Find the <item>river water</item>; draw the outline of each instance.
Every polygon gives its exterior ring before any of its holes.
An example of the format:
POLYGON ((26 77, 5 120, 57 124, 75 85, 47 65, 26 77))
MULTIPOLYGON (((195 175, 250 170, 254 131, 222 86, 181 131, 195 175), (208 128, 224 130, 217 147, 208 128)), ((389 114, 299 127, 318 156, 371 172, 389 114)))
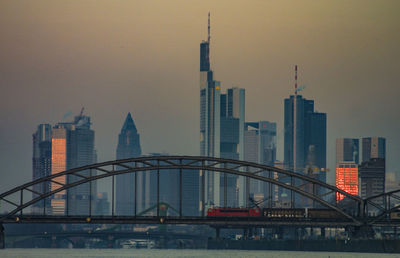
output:
POLYGON ((247 257, 245 258, 259 257, 290 258, 288 257, 305 258, 324 257, 328 258, 367 257, 400 257, 400 254, 355 253, 331 252, 302 252, 296 251, 292 252, 288 251, 259 251, 237 250, 194 250, 156 249, 5 249, 0 251, 0 258, 16 257, 20 258, 27 257, 47 258, 78 257, 144 257, 158 257, 162 258, 183 257, 214 257, 218 258, 225 257, 247 257))

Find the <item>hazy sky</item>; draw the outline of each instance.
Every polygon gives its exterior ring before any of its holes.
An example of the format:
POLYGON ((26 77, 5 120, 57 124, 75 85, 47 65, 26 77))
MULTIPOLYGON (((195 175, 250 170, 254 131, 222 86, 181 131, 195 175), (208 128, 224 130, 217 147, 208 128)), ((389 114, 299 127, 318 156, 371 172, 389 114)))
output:
POLYGON ((299 84, 307 86, 301 95, 315 101, 315 110, 327 113, 328 123, 327 161, 331 170, 329 180, 334 183, 335 139, 341 137, 384 136, 387 140, 387 172, 400 171, 400 115, 400 77, 400 1, 316 1, 248 1, 218 0, 104 1, 98 0, 0 1, 0 193, 32 179, 32 134, 39 123, 58 123, 69 110, 77 115, 83 105, 86 115, 91 116, 95 133, 99 161, 115 159, 117 137, 127 113, 131 112, 141 137, 143 153, 164 151, 173 154, 199 155, 199 44, 207 35, 207 13, 211 11, 211 60, 216 79, 221 81, 223 89, 235 86, 246 88, 246 121, 265 120, 278 122, 278 158, 283 160, 283 99, 293 92, 294 64, 299 65, 299 84))

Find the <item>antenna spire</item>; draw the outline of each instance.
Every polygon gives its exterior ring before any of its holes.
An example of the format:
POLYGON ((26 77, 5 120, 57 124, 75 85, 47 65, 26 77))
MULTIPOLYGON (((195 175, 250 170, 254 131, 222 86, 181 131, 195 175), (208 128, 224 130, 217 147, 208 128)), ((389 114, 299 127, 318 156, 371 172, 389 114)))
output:
POLYGON ((297 65, 295 65, 295 95, 297 95, 297 90, 298 92, 297 87, 297 65))
POLYGON ((210 43, 210 11, 208 14, 208 43, 210 43))

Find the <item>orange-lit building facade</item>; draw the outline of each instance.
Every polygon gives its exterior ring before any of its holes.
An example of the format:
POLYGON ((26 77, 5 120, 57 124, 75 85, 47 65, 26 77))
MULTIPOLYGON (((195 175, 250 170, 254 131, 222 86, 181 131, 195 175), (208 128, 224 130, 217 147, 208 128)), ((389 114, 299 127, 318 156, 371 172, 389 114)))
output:
MULTIPOLYGON (((63 126, 53 128, 52 133, 52 158, 51 156, 52 163, 51 174, 55 174, 66 170, 67 166, 67 131, 63 126)), ((66 192, 67 191, 63 190, 54 195, 51 201, 52 214, 64 214, 66 209, 66 192)), ((61 186, 60 184, 65 184, 66 180, 65 176, 59 177, 53 180, 59 183, 51 183, 51 191, 58 190, 61 186)))
MULTIPOLYGON (((352 161, 347 161, 349 162, 339 162, 336 167, 336 187, 350 194, 354 195, 358 195, 358 164, 352 161)), ((345 196, 341 194, 337 194, 336 198, 338 202, 339 201, 345 198, 345 196)))

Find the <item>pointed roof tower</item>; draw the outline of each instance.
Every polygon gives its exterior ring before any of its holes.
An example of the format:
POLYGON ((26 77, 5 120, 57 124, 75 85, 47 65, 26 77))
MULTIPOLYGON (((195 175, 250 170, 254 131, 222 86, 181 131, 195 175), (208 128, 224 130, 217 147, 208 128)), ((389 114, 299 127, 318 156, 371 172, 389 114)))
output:
POLYGON ((129 112, 126 118, 122 128, 121 131, 121 132, 126 131, 135 131, 133 132, 137 133, 137 129, 133 120, 130 112, 129 112))

